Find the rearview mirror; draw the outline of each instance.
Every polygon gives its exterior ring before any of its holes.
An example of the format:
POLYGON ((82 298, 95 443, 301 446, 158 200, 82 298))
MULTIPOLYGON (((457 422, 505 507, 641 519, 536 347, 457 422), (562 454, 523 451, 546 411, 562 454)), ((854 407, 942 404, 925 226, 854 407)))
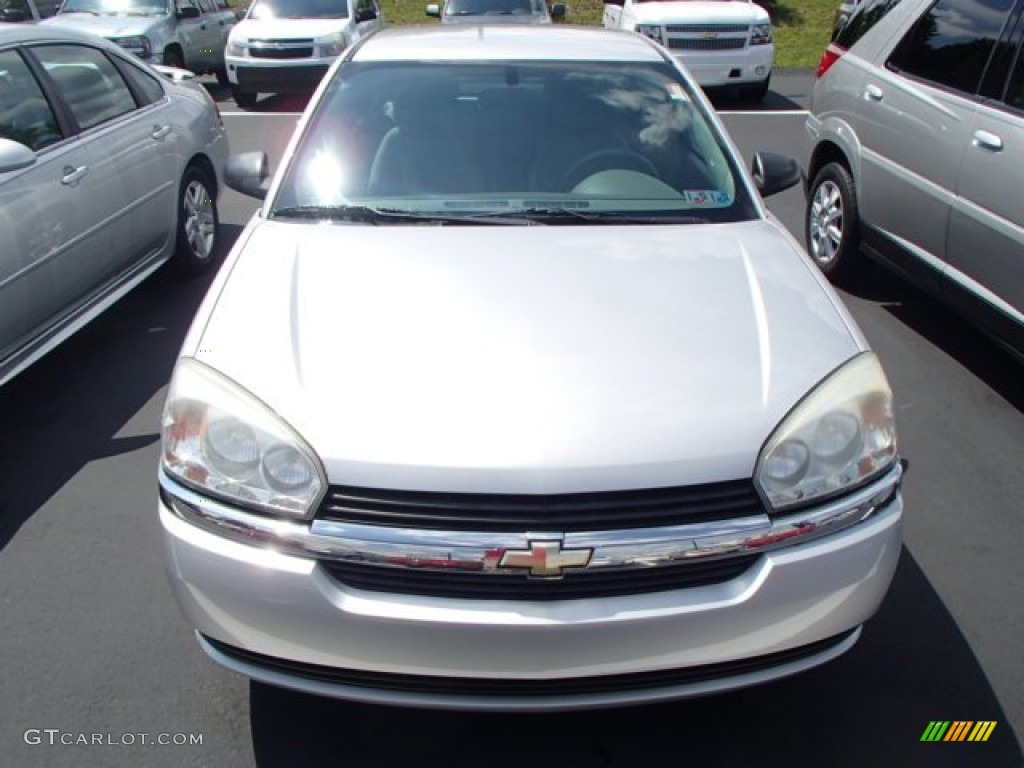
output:
POLYGON ((23 169, 34 164, 37 158, 36 153, 23 144, 6 138, 0 138, 0 173, 4 173, 23 169))
POLYGON ((758 152, 753 157, 751 171, 755 185, 762 197, 767 197, 790 188, 800 182, 802 178, 800 168, 796 161, 787 156, 770 152, 758 152))
POLYGON ((225 183, 231 188, 243 194, 261 200, 265 199, 270 184, 269 161, 266 152, 248 152, 230 156, 225 164, 224 177, 225 183))

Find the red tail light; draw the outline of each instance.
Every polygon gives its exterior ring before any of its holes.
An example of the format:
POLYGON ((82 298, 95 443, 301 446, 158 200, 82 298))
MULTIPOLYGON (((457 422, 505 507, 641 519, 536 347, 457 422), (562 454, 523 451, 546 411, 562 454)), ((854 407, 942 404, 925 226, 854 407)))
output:
POLYGON ((817 67, 816 76, 818 78, 822 77, 843 54, 845 50, 833 44, 830 44, 825 50, 817 67))

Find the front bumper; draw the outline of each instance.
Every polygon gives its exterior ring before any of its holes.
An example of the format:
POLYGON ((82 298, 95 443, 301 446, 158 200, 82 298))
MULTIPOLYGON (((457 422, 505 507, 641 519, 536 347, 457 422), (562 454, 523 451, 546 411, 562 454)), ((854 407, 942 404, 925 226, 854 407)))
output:
POLYGON ((746 85, 757 85, 769 79, 772 70, 774 53, 774 44, 756 45, 739 51, 673 53, 674 57, 685 66, 701 87, 712 87, 746 85))
MULTIPOLYGON (((853 646, 862 623, 876 611, 890 584, 901 549, 902 508, 897 469, 887 476, 888 494, 869 487, 857 495, 883 500, 858 522, 795 545, 780 537, 743 573, 722 583, 645 594, 553 601, 455 599, 359 590, 334 580, 314 557, 289 554, 296 541, 272 547, 264 534, 244 533, 254 544, 241 543, 187 520, 161 500, 160 514, 171 579, 177 599, 208 653, 220 663, 258 680, 319 694, 381 703, 450 708, 517 710, 571 709, 663 700, 726 690, 778 678, 822 663, 853 646)), ((239 535, 238 515, 230 527, 239 535)), ((162 477, 165 491, 174 484, 162 477)))
POLYGON ((226 66, 229 82, 245 92, 262 93, 293 93, 311 91, 315 89, 334 61, 334 58, 265 60, 244 57, 233 57, 226 57, 226 66))

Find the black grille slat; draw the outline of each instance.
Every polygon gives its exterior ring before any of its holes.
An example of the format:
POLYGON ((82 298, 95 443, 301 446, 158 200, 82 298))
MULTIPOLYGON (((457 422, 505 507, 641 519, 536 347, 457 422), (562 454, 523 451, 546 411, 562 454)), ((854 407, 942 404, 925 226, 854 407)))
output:
POLYGON ((672 38, 668 41, 670 49, 677 50, 733 50, 745 48, 746 40, 742 38, 694 39, 693 38, 672 38))
POLYGON ((384 490, 337 486, 331 486, 317 513, 319 519, 373 525, 421 529, 524 532, 530 530, 586 531, 630 529, 727 520, 765 513, 751 480, 734 481, 672 488, 549 495, 456 493, 384 490))
POLYGON ((726 33, 746 33, 749 29, 749 25, 707 24, 694 24, 690 25, 670 25, 666 26, 667 32, 671 34, 688 33, 694 34, 711 33, 721 34, 726 33))
POLYGON ((251 57, 258 59, 268 59, 279 60, 311 58, 313 55, 313 46, 305 47, 282 48, 274 47, 265 47, 252 45, 249 50, 251 57))
POLYGON ((717 584, 740 576, 757 561, 758 555, 752 554, 715 560, 683 562, 675 565, 645 568, 569 571, 561 579, 535 579, 522 574, 507 574, 444 571, 428 569, 402 568, 337 561, 321 561, 320 565, 336 580, 349 586, 369 591, 458 599, 559 600, 643 594, 717 584))
POLYGON ((750 658, 691 667, 602 676, 537 679, 479 678, 404 674, 339 668, 309 664, 264 655, 231 646, 209 637, 203 637, 213 648, 228 657, 266 670, 325 683, 379 690, 441 695, 484 696, 540 696, 579 695, 624 692, 696 683, 756 672, 818 656, 839 645, 850 637, 856 629, 807 645, 750 658))

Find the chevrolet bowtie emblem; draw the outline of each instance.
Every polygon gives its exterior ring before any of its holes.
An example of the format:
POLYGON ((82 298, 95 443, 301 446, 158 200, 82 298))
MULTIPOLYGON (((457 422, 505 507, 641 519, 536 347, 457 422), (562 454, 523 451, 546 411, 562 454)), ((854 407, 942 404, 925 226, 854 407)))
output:
POLYGON ((589 563, 593 550, 588 548, 564 550, 560 541, 530 541, 529 549, 517 550, 505 550, 498 564, 501 568, 529 569, 530 576, 541 577, 557 577, 563 575, 564 569, 585 567, 589 563))
POLYGON ((707 40, 712 40, 717 38, 717 33, 712 31, 706 31, 701 35, 702 39, 707 40))

